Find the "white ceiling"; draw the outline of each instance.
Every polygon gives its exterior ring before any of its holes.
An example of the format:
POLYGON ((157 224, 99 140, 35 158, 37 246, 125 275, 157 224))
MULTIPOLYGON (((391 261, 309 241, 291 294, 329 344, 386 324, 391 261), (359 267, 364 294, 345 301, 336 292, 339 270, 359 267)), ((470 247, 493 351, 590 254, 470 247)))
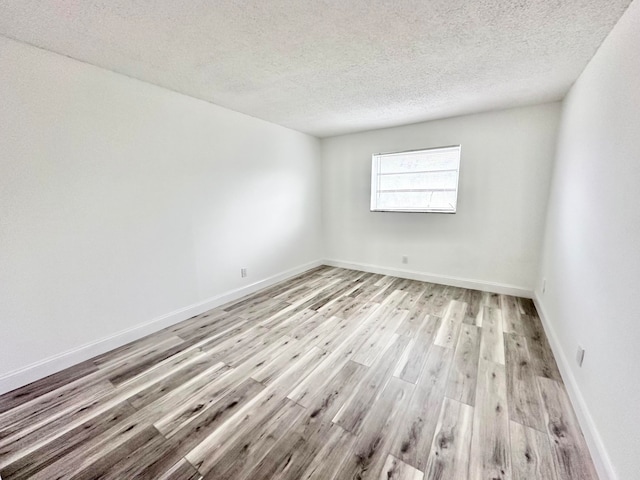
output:
POLYGON ((562 99, 631 0, 250 0, 0 0, 0 34, 282 125, 320 137, 487 110, 562 99))

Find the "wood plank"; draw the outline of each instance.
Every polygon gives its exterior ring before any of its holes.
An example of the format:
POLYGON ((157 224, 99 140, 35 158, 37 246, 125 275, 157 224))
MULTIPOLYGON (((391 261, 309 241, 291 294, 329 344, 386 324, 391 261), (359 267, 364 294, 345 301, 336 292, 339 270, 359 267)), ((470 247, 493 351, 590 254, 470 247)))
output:
POLYGON ((428 289, 425 295, 425 299, 427 300, 428 309, 428 313, 434 315, 442 317, 445 312, 450 300, 446 292, 446 285, 431 284, 431 288, 428 289))
POLYGON ((500 302, 500 294, 489 292, 482 292, 482 300, 481 302, 482 306, 487 306, 492 308, 501 309, 500 302))
POLYGON ((500 295, 500 307, 502 312, 503 328, 504 333, 514 333, 522 335, 525 333, 520 310, 520 306, 517 298, 509 295, 500 295))
POLYGON ((261 425, 273 426, 279 419, 286 418, 286 423, 291 423, 291 419, 302 413, 302 407, 279 395, 275 392, 265 389, 250 402, 237 412, 221 426, 215 430, 187 454, 185 458, 201 472, 207 473, 212 470, 221 457, 242 438, 246 440, 252 438, 248 435, 261 425))
POLYGON ((140 422, 136 415, 132 415, 115 426, 86 442, 81 449, 76 449, 29 477, 36 480, 49 480, 59 478, 71 478, 84 472, 97 462, 101 461, 105 466, 105 458, 114 463, 119 460, 131 450, 150 440, 157 435, 157 431, 145 422, 140 422))
POLYGON ((437 424, 438 414, 433 412, 439 412, 444 398, 449 370, 453 356, 453 350, 445 347, 433 346, 430 350, 427 361, 419 379, 403 420, 397 437, 391 446, 390 453, 401 460, 418 469, 424 471, 426 466, 430 447, 437 424))
POLYGON ((520 312, 524 315, 537 317, 538 315, 535 305, 532 299, 526 298, 517 298, 518 303, 520 308, 520 312))
POLYGON ((315 329, 327 321, 329 317, 327 317, 323 314, 317 313, 305 321, 301 323, 289 333, 289 336, 297 340, 301 339, 309 334, 315 329))
POLYGON ((200 480, 202 477, 198 471, 188 462, 184 459, 181 460, 160 476, 157 480, 200 480))
MULTIPOLYGON (((125 461, 136 451, 144 448, 149 445, 157 444, 156 441, 164 441, 157 431, 151 427, 147 427, 136 435, 125 441, 116 443, 105 452, 89 457, 89 460, 81 463, 77 471, 73 473, 72 478, 79 480, 92 480, 98 478, 102 479, 106 476, 111 468, 116 468, 120 462, 125 461)), ((62 479, 67 477, 63 474, 62 479)))
POLYGON ((449 375, 446 396, 454 400, 473 406, 475 402, 476 386, 480 348, 481 333, 479 328, 474 325, 463 325, 455 351, 453 364, 449 375))
POLYGON ((352 395, 334 417, 332 421, 346 430, 355 433, 359 432, 365 418, 372 406, 380 395, 393 373, 399 360, 408 344, 408 338, 395 335, 394 339, 383 352, 378 362, 371 367, 352 395))
POLYGON ((409 345, 405 352, 405 354, 399 363, 394 373, 395 376, 411 383, 417 383, 419 377, 433 342, 436 333, 439 329, 441 320, 440 317, 426 315, 423 320, 422 326, 416 333, 415 338, 411 340, 409 345))
POLYGON ((362 426, 362 430, 357 437, 352 451, 341 466, 335 478, 363 478, 367 476, 377 478, 383 469, 390 446, 396 437, 415 385, 403 381, 395 377, 392 377, 380 396, 374 403, 368 416, 362 426))
POLYGON ((551 379, 562 382, 562 378, 558 368, 540 319, 537 317, 527 316, 525 323, 525 333, 528 350, 530 354, 533 366, 533 370, 535 375, 551 379))
POLYGON ((0 397, 0 475, 6 480, 25 478, 112 478, 201 479, 307 479, 376 478, 547 479, 594 478, 593 466, 539 318, 531 300, 331 267, 321 267, 197 316, 36 383, 0 397))
POLYGON ((209 389, 205 390, 205 394, 185 403, 169 415, 165 416, 154 423, 155 428, 167 438, 178 436, 190 442, 194 441, 197 435, 201 435, 208 430, 212 430, 227 418, 237 411, 264 389, 263 385, 250 378, 240 383, 237 387, 229 389, 225 394, 218 393, 216 388, 211 389, 217 392, 213 396, 209 395, 209 389))
POLYGON ((308 353, 313 347, 313 345, 291 339, 290 343, 277 351, 275 351, 273 357, 263 362, 256 363, 254 368, 250 372, 251 378, 266 385, 274 381, 294 363, 308 353))
POLYGON ((246 430, 246 434, 233 436, 228 442, 212 453, 216 461, 209 461, 207 466, 201 466, 201 470, 206 471, 206 479, 216 480, 225 479, 236 480, 250 477, 252 471, 272 450, 285 435, 292 437, 289 433, 294 423, 303 413, 303 409, 292 402, 284 399, 284 408, 277 411, 272 415, 264 418, 263 422, 256 422, 246 430))
POLYGON ((463 302, 452 300, 449 304, 444 315, 439 329, 434 341, 435 345, 455 349, 460 328, 466 316, 467 304, 463 302))
POLYGON ((340 467, 353 447, 356 437, 343 429, 337 425, 333 425, 326 441, 315 457, 311 461, 305 470, 300 476, 300 480, 325 480, 335 478, 340 467))
POLYGON ((467 290, 466 302, 468 303, 467 315, 475 320, 483 309, 483 304, 482 306, 483 298, 483 292, 476 290, 467 290))
POLYGON ((469 472, 469 480, 484 480, 488 478, 499 480, 506 480, 511 479, 511 467, 509 437, 509 424, 506 391, 506 381, 505 366, 496 363, 480 359, 477 385, 476 402, 474 413, 469 472))
POLYGON ((267 328, 267 332, 253 339, 242 347, 236 349, 225 356, 224 362, 231 367, 237 367, 248 361, 251 362, 257 357, 261 355, 266 351, 270 351, 274 354, 288 347, 295 340, 288 336, 280 336, 273 338, 267 328))
POLYGON ((435 480, 458 479, 468 479, 469 461, 469 455, 472 432, 472 425, 474 409, 469 405, 445 398, 434 436, 425 472, 426 478, 435 480))
MULTIPOLYGON (((63 415, 52 417, 48 422, 46 416, 41 417, 36 429, 25 428, 23 435, 18 431, 3 439, 0 448, 0 468, 8 465, 27 455, 62 436, 71 430, 109 409, 102 404, 103 395, 91 395, 63 415)), ((113 404, 120 403, 123 399, 117 402, 113 400, 113 404)), ((110 396, 111 401, 116 397, 110 396)))
POLYGON ((501 310, 489 307, 484 307, 483 312, 482 331, 481 335, 480 356, 481 359, 504 365, 505 361, 502 321, 501 310))
MULTIPOLYGON (((246 475, 233 477, 238 479, 267 480, 283 480, 288 479, 297 480, 311 462, 321 447, 320 442, 307 439, 295 429, 280 439, 269 453, 246 475)), ((330 436, 331 428, 340 428, 329 423, 321 426, 320 437, 330 436)))
POLYGON ((406 318, 396 331, 396 333, 413 338, 417 333, 423 324, 427 316, 429 315, 425 298, 427 290, 425 289, 417 300, 409 310, 406 318))
POLYGON ((357 332, 359 339, 353 341, 355 347, 359 345, 372 331, 377 323, 375 313, 381 306, 377 303, 365 303, 337 325, 333 330, 329 332, 318 342, 317 346, 325 350, 333 351, 340 347, 346 339, 351 339, 353 335, 357 332))
POLYGON ((402 323, 408 312, 406 310, 402 310, 395 308, 386 315, 383 314, 377 327, 372 333, 357 349, 352 358, 352 360, 367 366, 371 366, 380 355, 393 336, 396 329, 402 323))
MULTIPOLYGON (((251 462, 240 460, 249 448, 244 444, 241 451, 229 452, 226 462, 236 467, 225 467, 225 458, 219 460, 206 478, 299 478, 317 455, 321 453, 327 442, 327 438, 331 439, 335 433, 335 429, 343 430, 336 425, 332 425, 330 420, 341 406, 345 399, 358 384, 357 380, 364 375, 366 367, 350 361, 343 368, 313 401, 310 408, 305 411, 304 415, 298 417, 292 427, 292 421, 288 421, 285 426, 289 428, 286 438, 282 437, 269 453, 269 458, 264 458, 264 455, 251 453, 251 462)), ((325 450, 324 454, 328 455, 331 453, 325 450)), ((274 438, 273 433, 269 438, 274 438)), ((343 437, 340 432, 339 437, 343 437)))
MULTIPOLYGON (((59 397, 48 397, 40 406, 37 402, 5 412, 0 418, 0 446, 6 453, 7 447, 12 446, 9 451, 15 452, 16 446, 24 442, 24 438, 36 431, 54 422, 66 428, 73 428, 68 426, 69 418, 73 418, 79 421, 86 419, 87 415, 85 411, 89 405, 91 409, 98 409, 102 398, 113 398, 116 392, 108 381, 103 381, 88 385, 83 391, 79 389, 72 392, 65 392, 59 397), (64 417, 67 421, 61 421, 64 417)), ((0 458, 0 467, 7 462, 7 458, 0 458)), ((57 435, 55 428, 51 429, 51 435, 57 435)), ((38 437, 46 437, 45 434, 38 437)))
POLYGON ((388 455, 385 463, 378 479, 379 480, 423 480, 424 476, 424 473, 403 462, 392 455, 388 455))
POLYGON ((553 380, 538 377, 538 381, 544 405, 544 409, 547 432, 550 437, 552 453, 557 475, 559 480, 566 480, 578 478, 582 480, 597 480, 598 476, 588 453, 588 449, 566 391, 561 384, 553 380))
POLYGON ((167 333, 177 336, 186 341, 197 339, 198 340, 208 336, 212 336, 226 329, 230 326, 242 321, 239 316, 222 311, 211 310, 202 316, 197 316, 166 329, 167 333))
POLYGON ((120 460, 116 462, 107 462, 98 469, 94 463, 84 474, 86 479, 95 479, 98 473, 101 480, 119 480, 123 478, 157 478, 167 472, 174 465, 182 459, 162 435, 158 434, 135 450, 130 450, 129 453, 120 460))
POLYGON ((209 356, 198 351, 194 351, 190 356, 180 356, 175 363, 172 362, 161 368, 156 369, 157 381, 146 388, 141 390, 130 388, 131 384, 121 385, 120 390, 127 392, 132 391, 136 392, 127 398, 128 402, 136 408, 140 409, 166 395, 175 389, 209 369, 217 365, 209 356))
POLYGON ((337 375, 326 386, 323 392, 318 395, 304 414, 293 421, 293 425, 288 431, 286 435, 280 438, 269 452, 268 456, 262 458, 250 473, 232 476, 236 478, 297 480, 324 446, 327 438, 332 436, 332 431, 341 428, 330 421, 341 406, 344 400, 358 384, 357 378, 363 376, 366 368, 350 360, 337 375))
POLYGON ((76 365, 14 390, 0 396, 0 414, 23 405, 29 401, 41 399, 45 395, 77 380, 81 380, 89 374, 94 373, 98 370, 94 363, 90 360, 76 365))
MULTIPOLYGON (((27 478, 75 450, 81 448, 88 440, 101 434, 118 424, 127 417, 131 415, 136 411, 127 402, 123 402, 101 414, 74 428, 50 441, 39 439, 25 439, 33 450, 27 455, 17 456, 17 460, 3 467, 1 473, 5 480, 16 478, 27 478)), ((6 458, 7 451, 0 449, 0 458, 6 458)))
MULTIPOLYGON (((333 375, 342 368, 353 355, 355 350, 374 326, 371 310, 366 310, 360 313, 365 318, 361 318, 360 325, 345 338, 340 338, 341 342, 310 375, 305 378, 288 394, 288 398, 307 408, 309 407, 309 399, 313 397, 330 379, 333 375)), ((318 346, 322 347, 324 345, 321 341, 318 346)))
POLYGON ((547 435, 534 429, 524 426, 516 422, 510 421, 510 438, 511 452, 513 476, 513 480, 556 480, 557 478, 552 459, 549 440, 547 435))
POLYGON ((538 386, 532 368, 531 362, 524 337, 514 334, 505 334, 506 367, 507 383, 507 397, 509 408, 509 416, 511 420, 536 429, 540 431, 545 431, 541 400, 538 386))
POLYGON ((411 310, 416 304, 420 302, 423 295, 426 290, 426 284, 422 282, 414 281, 410 281, 409 285, 405 291, 406 295, 398 305, 398 308, 402 309, 411 310))
POLYGON ((107 368, 111 366, 119 364, 132 356, 139 355, 150 350, 156 349, 160 345, 167 339, 171 341, 176 340, 176 335, 169 333, 161 332, 161 335, 150 335, 129 343, 91 359, 92 363, 100 368, 107 368))
POLYGON ((141 374, 146 371, 157 367, 160 363, 168 360, 174 355, 183 351, 187 346, 183 340, 178 337, 169 337, 158 345, 145 351, 138 355, 134 355, 119 363, 116 369, 111 370, 107 378, 113 385, 117 386, 141 374))
POLYGON ((360 364, 349 360, 331 380, 313 397, 309 401, 308 413, 311 418, 316 419, 332 420, 339 410, 356 390, 363 380, 368 371, 368 369, 360 364))

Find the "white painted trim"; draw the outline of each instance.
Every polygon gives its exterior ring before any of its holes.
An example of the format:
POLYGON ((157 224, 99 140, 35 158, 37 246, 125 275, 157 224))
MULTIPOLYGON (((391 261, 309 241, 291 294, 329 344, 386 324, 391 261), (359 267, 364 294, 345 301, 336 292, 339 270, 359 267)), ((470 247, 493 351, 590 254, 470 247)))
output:
POLYGON ((317 260, 299 266, 237 289, 229 291, 206 300, 174 311, 91 343, 86 344, 5 374, 0 377, 0 394, 5 393, 116 348, 222 305, 292 277, 323 264, 322 260, 317 260))
POLYGON ((605 446, 571 369, 569 361, 562 347, 552 323, 542 303, 540 292, 536 291, 533 299, 541 320, 566 388, 574 409, 597 471, 602 480, 617 480, 618 478, 605 446))
POLYGON ((399 269, 395 269, 368 264, 357 263, 338 260, 324 260, 326 265, 386 275, 458 287, 479 290, 489 292, 528 298, 533 298, 533 292, 527 288, 493 282, 469 279, 415 271, 399 269))

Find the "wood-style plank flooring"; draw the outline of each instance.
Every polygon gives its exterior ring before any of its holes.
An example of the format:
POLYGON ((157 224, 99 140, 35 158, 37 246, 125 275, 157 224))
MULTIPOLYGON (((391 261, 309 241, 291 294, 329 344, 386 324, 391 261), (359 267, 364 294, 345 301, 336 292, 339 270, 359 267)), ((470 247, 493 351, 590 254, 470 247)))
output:
POLYGON ((598 478, 539 319, 531 300, 324 266, 225 306, 213 310, 0 397, 0 474, 3 479, 252 479, 443 479, 586 480, 598 478))

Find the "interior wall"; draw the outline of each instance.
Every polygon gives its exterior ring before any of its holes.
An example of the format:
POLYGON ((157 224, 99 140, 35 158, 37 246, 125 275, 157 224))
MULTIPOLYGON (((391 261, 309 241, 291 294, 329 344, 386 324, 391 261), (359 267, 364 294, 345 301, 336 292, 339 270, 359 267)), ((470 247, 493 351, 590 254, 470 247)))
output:
POLYGON ((634 1, 572 88, 564 102, 557 155, 549 206, 543 260, 537 290, 537 296, 566 362, 566 383, 575 386, 574 398, 585 407, 586 421, 594 430, 596 445, 605 450, 604 461, 611 477, 636 480, 640 471, 640 415, 636 412, 640 401, 640 379, 637 368, 640 363, 640 316, 635 302, 640 282, 640 2, 634 1), (574 360, 578 344, 586 349, 583 366, 579 368, 574 360), (541 289, 546 278, 546 290, 541 289))
POLYGON ((0 317, 1 321, 0 376, 104 338, 166 314, 321 258, 320 206, 320 145, 316 138, 42 50, 0 37, 0 317), (248 268, 248 278, 240 278, 240 267, 248 268))
POLYGON ((558 102, 447 119, 322 139, 323 195, 323 226, 326 258, 346 263, 361 264, 395 270, 407 270, 436 277, 444 282, 461 279, 489 285, 492 290, 502 286, 516 287, 524 292, 532 291, 537 277, 545 216, 560 108, 558 102), (398 151, 462 144, 457 214, 370 212, 371 154, 398 151), (408 256, 408 264, 402 264, 402 255, 408 256))

